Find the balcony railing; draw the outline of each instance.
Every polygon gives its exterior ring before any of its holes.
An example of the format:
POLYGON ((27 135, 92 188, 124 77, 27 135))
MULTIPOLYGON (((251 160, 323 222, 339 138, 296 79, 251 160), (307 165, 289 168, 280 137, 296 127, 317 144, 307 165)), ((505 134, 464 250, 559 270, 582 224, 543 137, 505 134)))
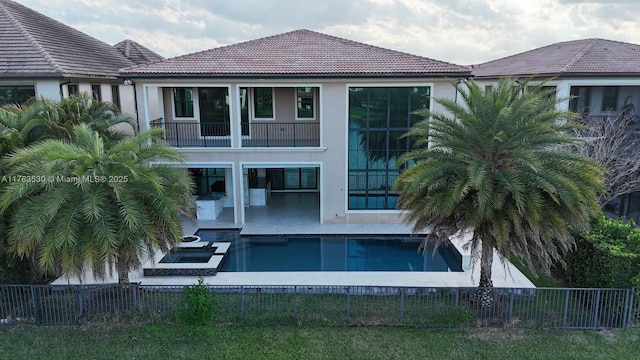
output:
POLYGON ((318 147, 320 144, 319 128, 319 123, 313 122, 279 123, 263 122, 257 123, 242 123, 242 147, 318 147))
MULTIPOLYGON (((264 123, 242 123, 241 128, 242 134, 241 147, 316 147, 320 145, 319 136, 319 123, 284 123, 266 122, 264 123)), ((164 122, 159 119, 151 122, 151 127, 160 127, 164 129, 164 139, 170 146, 177 147, 231 147, 230 123, 207 123, 180 121, 164 122)))
POLYGON ((179 122, 163 122, 156 120, 151 122, 151 127, 160 127, 164 129, 164 139, 170 146, 177 147, 231 147, 230 130, 230 123, 205 123, 181 121, 179 122))

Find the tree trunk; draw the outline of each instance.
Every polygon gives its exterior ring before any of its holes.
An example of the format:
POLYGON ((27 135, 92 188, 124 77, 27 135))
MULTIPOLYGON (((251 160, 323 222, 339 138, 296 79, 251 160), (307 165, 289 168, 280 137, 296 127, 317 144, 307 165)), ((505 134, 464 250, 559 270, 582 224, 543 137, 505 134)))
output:
POLYGON ((479 302, 482 308, 490 307, 493 303, 493 298, 492 289, 493 285, 492 280, 492 271, 491 269, 493 261, 493 247, 489 246, 483 246, 482 249, 480 265, 481 266, 480 271, 479 289, 473 294, 471 298, 473 302, 479 302))
POLYGON ((122 285, 130 284, 129 275, 129 268, 126 264, 122 264, 120 260, 119 259, 117 264, 116 264, 118 275, 118 283, 122 285))

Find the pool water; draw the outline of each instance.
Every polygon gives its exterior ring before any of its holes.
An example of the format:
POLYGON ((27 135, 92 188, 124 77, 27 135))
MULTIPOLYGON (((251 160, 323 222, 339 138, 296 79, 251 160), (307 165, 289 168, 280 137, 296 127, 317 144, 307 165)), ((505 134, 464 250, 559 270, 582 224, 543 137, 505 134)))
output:
MULTIPOLYGON (((418 249, 421 239, 416 237, 404 236, 325 235, 265 236, 240 236, 236 234, 221 271, 234 272, 291 271, 455 271, 461 271, 461 256, 453 246, 442 247, 434 253, 432 248, 421 254, 418 249)), ((205 241, 212 241, 217 235, 215 230, 202 229, 195 233, 205 241)), ((230 241, 232 236, 226 236, 230 241)))
POLYGON ((215 253, 215 248, 198 249, 174 248, 159 262, 164 263, 207 263, 215 253))

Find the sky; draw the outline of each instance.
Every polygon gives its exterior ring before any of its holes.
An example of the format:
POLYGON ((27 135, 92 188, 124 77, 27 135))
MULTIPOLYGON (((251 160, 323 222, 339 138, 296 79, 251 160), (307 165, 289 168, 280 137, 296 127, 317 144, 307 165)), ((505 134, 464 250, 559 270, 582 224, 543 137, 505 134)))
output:
POLYGON ((291 0, 113 0, 105 1, 83 0, 16 0, 17 2, 110 44, 114 44, 124 39, 131 39, 168 58, 260 38, 299 29, 306 29, 386 48, 462 65, 478 64, 558 42, 594 37, 640 44, 640 0, 606 0, 592 1, 570 0, 317 0, 313 1, 291 0))

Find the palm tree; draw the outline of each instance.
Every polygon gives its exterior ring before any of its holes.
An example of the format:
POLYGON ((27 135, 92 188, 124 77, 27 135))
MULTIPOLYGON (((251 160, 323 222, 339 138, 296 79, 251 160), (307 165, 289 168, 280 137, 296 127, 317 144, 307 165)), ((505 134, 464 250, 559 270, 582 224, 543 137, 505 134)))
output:
MULTIPOLYGON (((125 134, 121 132, 120 124, 135 124, 131 116, 121 113, 117 107, 110 103, 93 101, 88 95, 83 94, 64 99, 59 102, 44 98, 38 99, 33 98, 23 104, 8 104, 0 107, 0 157, 11 152, 45 139, 71 139, 73 135, 73 126, 80 124, 86 124, 92 129, 96 131, 107 141, 106 145, 123 138, 125 134)), ((17 260, 6 256, 5 224, 9 213, 5 212, 0 218, 0 259, 5 259, 0 267, 17 260)), ((25 274, 29 268, 34 268, 26 258, 14 265, 8 273, 25 274)), ((39 281, 43 279, 33 273, 32 280, 39 281)), ((0 163, 0 174, 6 174, 0 163)), ((0 182, 0 189, 4 187, 5 183, 0 182)))
POLYGON ((158 141, 161 134, 156 129, 140 133, 107 146, 100 135, 85 124, 73 127, 72 141, 49 139, 16 151, 5 158, 5 174, 11 180, 0 193, 0 214, 8 213, 9 219, 8 244, 11 252, 20 257, 36 256, 38 268, 45 273, 61 271, 78 276, 89 266, 97 278, 104 279, 111 269, 116 268, 120 283, 127 283, 129 270, 139 266, 146 255, 153 254, 159 249, 167 251, 182 235, 180 215, 193 216, 193 206, 190 196, 193 185, 185 170, 172 166, 159 164, 149 166, 153 162, 174 163, 183 161, 181 154, 158 141))
POLYGON ((562 263, 562 255, 575 243, 568 228, 588 229, 590 216, 599 206, 596 194, 603 191, 601 168, 588 158, 571 153, 565 146, 578 144, 578 139, 570 135, 572 113, 555 110, 556 100, 543 86, 533 86, 503 78, 496 86, 485 89, 473 81, 464 81, 456 86, 465 104, 460 104, 448 99, 435 99, 451 115, 435 112, 426 113, 430 118, 414 126, 407 134, 416 141, 414 148, 399 159, 402 164, 413 165, 400 175, 395 185, 399 193, 399 208, 405 210, 405 220, 413 225, 413 232, 431 231, 425 240, 441 247, 453 234, 466 232, 470 235, 469 246, 474 259, 480 258, 479 288, 493 287, 491 272, 494 250, 503 264, 512 253, 531 267, 537 265, 547 274, 555 261, 562 263))

